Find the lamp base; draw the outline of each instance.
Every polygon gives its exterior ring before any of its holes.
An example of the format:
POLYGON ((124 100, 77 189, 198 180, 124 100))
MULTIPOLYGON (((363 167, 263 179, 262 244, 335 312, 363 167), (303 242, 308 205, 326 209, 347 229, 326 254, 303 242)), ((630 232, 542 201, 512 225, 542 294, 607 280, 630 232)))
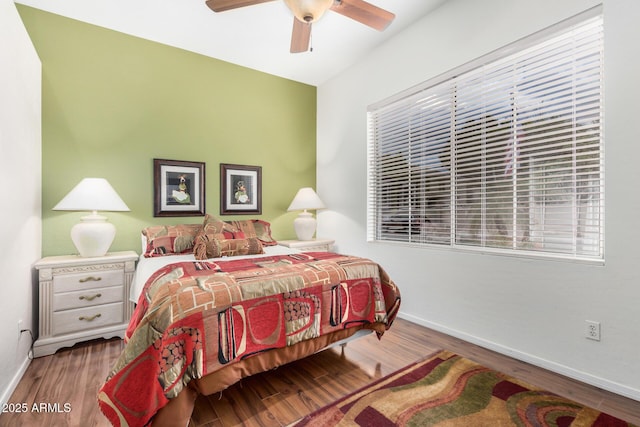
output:
POLYGON ((304 211, 299 213, 298 217, 294 221, 294 227, 298 240, 305 241, 312 240, 316 229, 317 222, 311 213, 304 211))
POLYGON ((115 226, 107 221, 107 217, 95 213, 82 217, 80 222, 74 225, 71 230, 71 238, 81 257, 94 257, 106 255, 114 239, 116 231, 115 226))

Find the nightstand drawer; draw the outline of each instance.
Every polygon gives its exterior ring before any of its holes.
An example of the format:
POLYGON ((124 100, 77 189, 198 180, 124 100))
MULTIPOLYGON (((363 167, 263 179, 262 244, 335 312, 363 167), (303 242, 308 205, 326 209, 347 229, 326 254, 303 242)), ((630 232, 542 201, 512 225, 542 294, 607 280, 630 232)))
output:
POLYGON ((306 252, 327 252, 331 251, 332 247, 336 240, 330 239, 314 239, 312 240, 301 241, 299 240, 282 240, 278 241, 278 245, 284 246, 306 252))
POLYGON ((323 244, 325 245, 309 245, 302 247, 298 248, 301 250, 307 252, 329 252, 330 250, 330 245, 329 245, 323 244))
POLYGON ((80 273, 54 276, 53 281, 53 290, 55 293, 62 292, 66 292, 103 287, 122 285, 124 279, 122 270, 114 270, 112 271, 92 271, 80 273))
POLYGON ((53 298, 53 312, 64 310, 80 308, 117 302, 121 302, 123 298, 123 286, 115 286, 107 288, 100 288, 83 290, 63 293, 54 293, 53 298))
POLYGON ((94 328, 107 325, 121 323, 123 322, 123 302, 117 303, 71 310, 67 310, 53 313, 53 334, 56 335, 77 331, 83 331, 89 328, 94 328))

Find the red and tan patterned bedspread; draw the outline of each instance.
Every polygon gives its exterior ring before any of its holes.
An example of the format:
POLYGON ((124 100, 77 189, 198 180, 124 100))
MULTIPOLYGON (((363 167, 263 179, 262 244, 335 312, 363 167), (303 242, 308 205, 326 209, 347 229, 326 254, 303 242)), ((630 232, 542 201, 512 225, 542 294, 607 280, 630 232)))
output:
POLYGON ((156 272, 146 284, 128 328, 126 338, 127 344, 98 395, 100 409, 115 426, 140 426, 149 423, 154 414, 181 391, 188 382, 219 370, 235 362, 274 348, 281 348, 341 329, 378 322, 390 327, 401 303, 398 289, 379 265, 367 259, 324 252, 308 252, 295 254, 215 262, 200 261, 171 264, 156 272))

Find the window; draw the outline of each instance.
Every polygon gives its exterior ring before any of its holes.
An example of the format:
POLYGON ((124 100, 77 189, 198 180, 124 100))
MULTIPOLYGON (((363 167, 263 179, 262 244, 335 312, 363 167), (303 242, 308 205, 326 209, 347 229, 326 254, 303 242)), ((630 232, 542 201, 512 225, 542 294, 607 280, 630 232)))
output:
POLYGON ((420 245, 433 245, 587 259, 603 259, 604 194, 603 95, 602 80, 603 33, 600 9, 561 24, 554 28, 505 48, 466 67, 368 108, 369 151, 368 240, 373 241, 402 242, 420 245))

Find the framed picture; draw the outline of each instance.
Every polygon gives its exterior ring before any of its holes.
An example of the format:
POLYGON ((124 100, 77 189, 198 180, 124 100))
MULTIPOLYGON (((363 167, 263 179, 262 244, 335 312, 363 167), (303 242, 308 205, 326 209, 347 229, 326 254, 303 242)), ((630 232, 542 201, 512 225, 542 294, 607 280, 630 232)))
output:
POLYGON ((201 162, 182 161, 159 159, 154 159, 154 217, 173 216, 205 216, 205 164, 201 162))
POLYGON ((220 211, 222 215, 235 214, 261 214, 261 167, 257 166, 251 166, 227 164, 220 164, 221 198, 221 202, 220 211))

